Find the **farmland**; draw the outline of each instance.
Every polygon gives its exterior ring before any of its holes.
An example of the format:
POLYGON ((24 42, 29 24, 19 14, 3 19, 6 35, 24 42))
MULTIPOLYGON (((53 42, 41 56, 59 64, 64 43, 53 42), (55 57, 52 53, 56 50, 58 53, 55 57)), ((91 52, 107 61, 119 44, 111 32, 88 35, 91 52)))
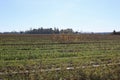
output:
POLYGON ((0 37, 0 79, 5 80, 119 80, 120 78, 120 36, 118 35, 113 35, 87 34, 58 34, 42 35, 16 34, 1 34, 0 37))

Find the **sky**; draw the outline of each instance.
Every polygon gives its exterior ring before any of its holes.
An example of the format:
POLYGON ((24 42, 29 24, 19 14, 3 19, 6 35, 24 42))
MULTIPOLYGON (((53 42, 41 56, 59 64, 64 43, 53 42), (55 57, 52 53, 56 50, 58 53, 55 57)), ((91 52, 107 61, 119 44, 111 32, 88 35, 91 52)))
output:
POLYGON ((17 31, 23 31, 28 30, 31 28, 41 28, 39 27, 48 28, 53 28, 55 27, 61 29, 71 28, 75 31, 86 32, 112 32, 113 30, 120 31, 120 0, 0 0, 0 32, 17 31))

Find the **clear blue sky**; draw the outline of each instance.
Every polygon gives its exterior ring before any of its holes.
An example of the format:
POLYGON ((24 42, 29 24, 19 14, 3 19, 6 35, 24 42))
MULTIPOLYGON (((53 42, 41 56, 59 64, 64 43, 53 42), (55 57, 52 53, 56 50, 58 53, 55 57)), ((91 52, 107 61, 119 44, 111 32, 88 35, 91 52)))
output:
POLYGON ((71 28, 76 31, 91 32, 107 32, 115 30, 120 31, 120 0, 0 0, 0 32, 9 31, 16 31, 27 30, 31 28, 37 28, 41 27, 46 28, 52 28, 56 27, 60 29, 71 28))

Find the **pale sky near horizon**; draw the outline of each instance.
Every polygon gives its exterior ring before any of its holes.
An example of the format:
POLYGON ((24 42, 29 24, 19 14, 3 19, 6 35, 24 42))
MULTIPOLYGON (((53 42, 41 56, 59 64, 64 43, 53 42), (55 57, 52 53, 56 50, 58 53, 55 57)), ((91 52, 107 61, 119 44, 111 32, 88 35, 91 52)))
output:
POLYGON ((76 31, 91 32, 110 32, 114 30, 119 31, 120 31, 120 0, 0 0, 0 32, 13 31, 23 31, 28 30, 31 28, 41 28, 39 27, 48 28, 53 28, 55 27, 61 29, 71 28, 76 31))

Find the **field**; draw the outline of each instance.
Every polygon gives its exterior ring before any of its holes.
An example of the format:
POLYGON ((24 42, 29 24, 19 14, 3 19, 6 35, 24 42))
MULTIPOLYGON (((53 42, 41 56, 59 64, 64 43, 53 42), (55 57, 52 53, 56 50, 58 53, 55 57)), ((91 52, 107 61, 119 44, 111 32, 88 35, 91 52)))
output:
POLYGON ((57 34, 45 35, 36 35, 20 34, 1 34, 0 37, 0 80, 120 80, 120 36, 118 35, 109 35, 89 34, 68 34, 70 35, 65 34, 61 34, 55 35, 57 34))

